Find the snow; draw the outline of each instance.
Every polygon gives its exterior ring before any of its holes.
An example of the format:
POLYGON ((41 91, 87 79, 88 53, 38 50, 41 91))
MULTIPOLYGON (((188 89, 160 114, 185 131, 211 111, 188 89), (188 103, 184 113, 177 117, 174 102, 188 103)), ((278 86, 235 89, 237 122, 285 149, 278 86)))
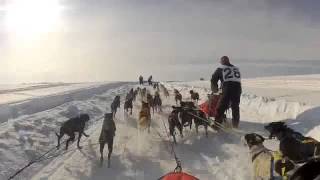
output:
MULTIPOLYGON (((15 103, 13 102, 3 103, 0 108, 0 112, 2 123, 0 127, 0 179, 5 179, 19 168, 28 163, 29 160, 45 152, 56 145, 56 138, 53 132, 58 130, 61 123, 78 113, 83 112, 89 113, 91 119, 86 131, 91 137, 81 139, 82 151, 76 148, 75 143, 70 146, 70 150, 66 152, 62 149, 56 152, 63 155, 33 165, 15 178, 18 179, 53 180, 71 179, 88 179, 98 180, 103 179, 126 180, 136 179, 143 180, 155 179, 175 169, 175 162, 171 152, 169 139, 167 135, 167 117, 171 110, 171 105, 175 104, 173 97, 163 98, 163 113, 155 113, 152 117, 152 124, 151 133, 137 131, 137 118, 141 105, 139 101, 134 103, 133 115, 127 115, 121 108, 116 117, 117 129, 111 161, 111 168, 107 168, 106 160, 102 168, 99 164, 100 157, 98 140, 102 124, 101 117, 104 113, 110 111, 109 107, 115 95, 120 95, 123 101, 125 94, 133 87, 138 87, 131 83, 98 83, 96 84, 73 84, 49 87, 50 92, 47 88, 28 90, 30 94, 37 95, 15 103), (46 93, 39 95, 35 91, 46 93)), ((183 170, 203 180, 218 179, 233 179, 246 180, 252 178, 252 168, 248 149, 241 141, 241 135, 248 132, 257 132, 266 136, 263 126, 268 122, 277 121, 285 121, 293 128, 307 135, 320 140, 319 100, 319 85, 320 75, 274 77, 250 79, 243 80, 243 94, 241 100, 241 118, 240 129, 234 133, 209 131, 209 138, 205 137, 203 127, 200 127, 198 136, 193 130, 185 129, 183 140, 178 135, 178 144, 175 148, 177 155, 182 163, 183 170)), ((206 95, 210 93, 209 82, 203 81, 196 82, 170 82, 164 83, 171 94, 174 88, 180 90, 185 100, 190 100, 188 91, 192 89, 200 93, 200 103, 206 100, 206 95)), ((276 149, 278 144, 275 140, 269 140, 264 144, 271 149, 276 149)))
MULTIPOLYGON (((320 93, 320 75, 316 74, 312 75, 287 76, 269 77, 259 78, 243 79, 242 81, 245 93, 253 94, 259 96, 264 97, 275 98, 278 100, 284 100, 294 102, 299 102, 308 104, 313 105, 319 105, 320 93)), ((188 83, 189 86, 210 88, 210 83, 207 81, 198 81, 194 82, 188 83)), ((186 84, 182 82, 176 84, 182 85, 186 84)))
POLYGON ((106 83, 41 83, 39 84, 10 84, 8 85, 4 84, 0 84, 0 104, 7 104, 21 102, 26 100, 50 95, 59 94, 66 92, 69 92, 75 90, 90 88, 93 86, 98 86, 106 83))
MULTIPOLYGON (((29 87, 25 87, 26 91, 22 90, 22 91, 16 89, 6 90, 6 94, 0 94, 0 96, 7 96, 9 93, 9 97, 14 96, 16 91, 24 94, 23 97, 17 96, 14 101, 8 101, 4 103, 4 99, 0 105, 0 122, 4 122, 11 118, 16 118, 22 115, 31 114, 41 111, 53 108, 67 102, 78 100, 85 99, 95 94, 101 93, 110 88, 110 84, 106 85, 102 83, 84 83, 82 84, 60 84, 59 86, 55 85, 48 85, 45 87, 38 88, 40 87, 35 88, 35 86, 29 87), (19 99, 19 101, 15 100, 19 99)), ((9 99, 3 98, 7 100, 9 99)))

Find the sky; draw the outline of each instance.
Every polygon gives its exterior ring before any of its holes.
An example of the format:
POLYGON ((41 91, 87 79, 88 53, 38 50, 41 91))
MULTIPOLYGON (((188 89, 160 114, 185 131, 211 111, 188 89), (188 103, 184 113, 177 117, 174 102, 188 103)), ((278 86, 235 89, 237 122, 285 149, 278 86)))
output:
POLYGON ((298 60, 320 60, 320 0, 314 0, 144 0, 5 0, 0 2, 0 68, 0 83, 43 82, 76 82, 97 81, 136 80, 138 75, 148 76, 152 73, 157 80, 193 80, 202 77, 208 78, 216 67, 219 57, 227 54, 235 65, 248 60, 265 62, 281 60, 292 62, 298 60))

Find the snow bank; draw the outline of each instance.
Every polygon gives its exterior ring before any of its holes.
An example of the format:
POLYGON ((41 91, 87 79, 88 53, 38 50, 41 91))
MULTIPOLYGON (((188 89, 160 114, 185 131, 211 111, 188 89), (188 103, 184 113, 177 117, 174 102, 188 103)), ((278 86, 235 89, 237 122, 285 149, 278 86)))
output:
MULTIPOLYGON (((60 124, 75 114, 80 113, 88 113, 91 119, 88 124, 88 127, 95 126, 99 119, 106 111, 110 111, 110 104, 116 93, 117 94, 122 94, 127 91, 129 84, 127 83, 109 83, 107 84, 98 84, 90 88, 84 88, 70 91, 50 96, 45 96, 23 102, 16 104, 2 105, 0 109, 2 110, 2 115, 7 112, 7 117, 11 118, 0 126, 0 179, 5 179, 16 170, 20 168, 30 160, 56 145, 56 137, 54 133, 59 131, 60 124), (13 114, 11 113, 13 109, 18 109, 20 113, 16 117, 12 117, 13 114)), ((37 164, 24 172, 23 176, 20 176, 16 179, 30 179, 34 172, 50 161, 45 161, 45 162, 37 164)))
MULTIPOLYGON (((320 107, 319 107, 313 103, 305 103, 305 99, 295 96, 295 89, 279 91, 276 89, 268 88, 266 83, 262 92, 261 88, 257 93, 251 91, 248 92, 245 80, 243 87, 244 92, 241 97, 241 102, 240 106, 241 114, 241 121, 240 126, 250 132, 254 132, 259 131, 264 134, 263 124, 275 121, 286 121, 289 126, 306 135, 311 136, 319 140, 320 140, 320 117, 319 119, 320 111, 320 107), (288 94, 294 93, 292 97, 278 97, 279 93, 281 95, 284 91, 288 94), (263 91, 266 96, 261 96, 263 91)), ((200 103, 207 100, 207 94, 211 92, 209 82, 202 81, 190 82, 186 83, 180 82, 167 83, 171 90, 175 88, 184 92, 183 96, 185 100, 190 100, 189 90, 193 89, 200 93, 200 103)), ((301 76, 297 77, 300 81, 308 84, 307 80, 318 80, 319 75, 314 75, 308 76, 304 79, 301 76)), ((282 86, 281 81, 287 81, 285 77, 277 77, 281 80, 274 81, 277 83, 269 85, 273 87, 277 85, 282 86)), ((314 102, 320 103, 319 93, 312 96, 314 102)), ((264 78, 256 80, 259 81, 264 82, 264 78)), ((293 79, 296 77, 288 77, 288 79, 293 79)), ((299 84, 295 84, 295 86, 300 88, 299 84)), ((312 88, 306 88, 314 90, 318 87, 312 88)), ((307 90, 303 91, 308 94, 307 90)), ((255 80, 247 80, 251 82, 255 80)), ((295 88, 292 85, 291 88, 295 88)), ((231 114, 227 115, 231 117, 231 114)))
MULTIPOLYGON (((298 115, 314 106, 299 102, 293 102, 282 99, 279 100, 275 98, 271 97, 266 97, 254 95, 249 93, 243 93, 241 97, 241 103, 240 107, 242 111, 248 114, 253 115, 259 119, 256 120, 262 123, 276 121, 280 120, 297 118, 298 115)), ((198 82, 182 83, 181 82, 177 83, 171 83, 167 85, 171 90, 175 88, 181 91, 185 91, 188 93, 183 94, 184 99, 190 100, 188 91, 192 89, 199 93, 201 95, 201 99, 200 103, 207 100, 207 94, 211 93, 210 86, 209 82, 199 81, 198 82)), ((246 87, 244 85, 243 90, 244 92, 246 91, 246 87)))
MULTIPOLYGON (((267 97, 274 98, 278 100, 285 100, 289 102, 298 102, 305 103, 309 105, 318 106, 320 105, 320 74, 314 75, 290 76, 269 77, 261 78, 242 79, 243 89, 244 93, 253 94, 262 97, 267 97)), ((187 86, 210 89, 210 85, 209 81, 197 81, 193 82, 188 82, 187 86)), ((180 86, 186 86, 186 83, 182 82, 177 82, 173 84, 180 86)))
POLYGON ((261 97, 245 93, 241 96, 241 108, 242 110, 257 116, 258 120, 262 120, 259 122, 265 123, 282 120, 289 119, 295 119, 299 115, 308 109, 312 108, 311 107, 303 103, 297 102, 289 102, 285 100, 277 100, 273 98, 261 97))
MULTIPOLYGON (((0 105, 0 123, 8 121, 8 119, 16 118, 23 115, 33 114, 42 111, 53 108, 65 103, 78 100, 82 100, 87 99, 95 95, 100 94, 104 92, 109 89, 119 86, 119 85, 119 83, 110 83, 109 84, 99 85, 92 85, 92 87, 88 87, 69 91, 57 94, 39 97, 17 103, 13 103, 5 104, 0 105)), ((125 84, 121 83, 120 84, 125 84)))

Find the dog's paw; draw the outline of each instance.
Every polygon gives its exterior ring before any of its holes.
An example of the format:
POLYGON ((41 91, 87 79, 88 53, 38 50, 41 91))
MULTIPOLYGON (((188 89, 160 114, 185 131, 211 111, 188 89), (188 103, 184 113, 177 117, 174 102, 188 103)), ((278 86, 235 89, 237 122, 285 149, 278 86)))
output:
POLYGON ((61 148, 59 147, 61 146, 56 146, 57 149, 61 148))
POLYGON ((77 148, 81 150, 83 148, 81 146, 77 146, 79 147, 77 148))

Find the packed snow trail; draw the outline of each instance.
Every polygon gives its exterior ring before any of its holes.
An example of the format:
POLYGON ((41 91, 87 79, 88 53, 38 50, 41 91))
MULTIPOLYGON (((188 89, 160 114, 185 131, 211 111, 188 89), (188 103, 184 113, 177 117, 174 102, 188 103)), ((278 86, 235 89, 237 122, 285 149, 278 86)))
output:
MULTIPOLYGON (((150 134, 138 131, 137 126, 138 113, 141 105, 138 100, 134 105, 133 115, 128 115, 121 110, 117 113, 116 122, 117 127, 116 136, 114 142, 114 152, 111 159, 111 168, 107 169, 106 161, 102 168, 99 164, 99 147, 95 145, 100 134, 101 124, 99 123, 94 127, 95 131, 89 139, 86 147, 80 151, 76 151, 53 160, 49 165, 45 167, 32 178, 35 179, 93 179, 97 180, 106 178, 118 180, 133 179, 145 180, 156 179, 171 171, 177 166, 172 155, 168 137, 162 121, 166 123, 168 115, 171 111, 171 105, 174 105, 173 96, 167 99, 163 98, 163 113, 155 113, 152 117, 152 126, 150 134), (163 136, 159 137, 158 133, 163 136)), ((234 179, 234 177, 239 177, 239 179, 247 179, 251 177, 251 173, 249 163, 249 159, 246 147, 242 145, 240 138, 222 132, 218 134, 211 130, 208 138, 205 137, 204 130, 201 126, 197 136, 194 130, 185 129, 183 139, 178 138, 178 144, 176 147, 177 154, 182 163, 183 170, 190 173, 201 179, 234 179)))

